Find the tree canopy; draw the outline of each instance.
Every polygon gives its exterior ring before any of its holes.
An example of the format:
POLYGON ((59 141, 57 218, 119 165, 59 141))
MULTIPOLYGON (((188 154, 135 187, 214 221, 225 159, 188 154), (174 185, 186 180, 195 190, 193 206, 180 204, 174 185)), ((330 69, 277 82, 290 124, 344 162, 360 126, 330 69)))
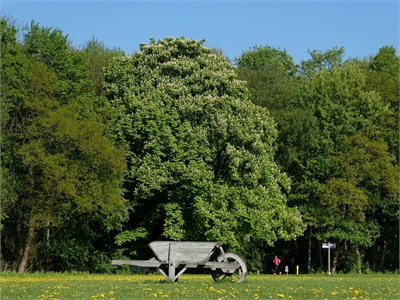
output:
MULTIPOLYGON (((83 54, 68 50, 67 40, 60 31, 39 27, 35 22, 25 35, 23 46, 18 45, 16 37, 17 30, 3 18, 1 22, 2 36, 2 70, 8 75, 2 83, 1 97, 2 117, 1 121, 2 163, 2 197, 2 221, 7 220, 2 231, 2 244, 7 249, 4 253, 5 259, 15 261, 18 271, 23 272, 29 267, 29 263, 41 256, 48 268, 53 263, 58 269, 68 256, 67 252, 56 255, 54 249, 61 247, 67 243, 71 251, 78 246, 76 240, 53 238, 70 226, 76 229, 75 235, 80 229, 89 234, 94 232, 86 227, 90 221, 97 223, 106 230, 117 229, 128 216, 128 204, 123 197, 121 184, 126 168, 122 153, 108 136, 106 123, 101 123, 108 117, 99 117, 98 99, 89 95, 88 90, 80 88, 90 82, 85 79, 85 65, 74 65, 74 62, 82 62, 83 54), (84 219, 88 222, 83 225, 80 218, 84 219)), ((83 256, 78 264, 87 262, 91 259, 83 256)), ((81 235, 79 239, 89 239, 81 235)), ((69 260, 69 266, 75 265, 69 260)))
POLYGON ((179 240, 220 240, 235 249, 249 249, 253 243, 266 242, 271 245, 278 239, 291 239, 301 234, 303 229, 301 218, 297 210, 286 206, 286 194, 289 190, 289 179, 282 173, 274 162, 274 141, 278 135, 275 125, 267 110, 257 107, 250 101, 246 84, 238 80, 234 68, 220 55, 214 54, 202 45, 203 41, 196 41, 183 38, 167 38, 159 41, 151 40, 150 45, 140 44, 140 50, 129 57, 114 59, 107 68, 105 78, 105 87, 112 106, 118 111, 119 115, 115 134, 126 149, 126 156, 129 166, 126 188, 135 210, 135 219, 141 221, 130 229, 145 228, 149 236, 179 240))

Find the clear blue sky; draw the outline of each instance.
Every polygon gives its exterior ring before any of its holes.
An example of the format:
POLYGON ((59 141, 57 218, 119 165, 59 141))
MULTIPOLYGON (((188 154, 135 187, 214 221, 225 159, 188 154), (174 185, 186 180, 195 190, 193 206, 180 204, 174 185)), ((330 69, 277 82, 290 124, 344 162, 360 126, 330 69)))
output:
POLYGON ((220 48, 232 60, 254 45, 286 49, 296 63, 309 58, 307 50, 315 49, 324 51, 335 46, 343 46, 347 57, 362 57, 376 54, 379 48, 386 45, 394 45, 399 52, 399 1, 266 1, 189 1, 133 1, 35 1, 1 0, 0 8, 3 14, 10 15, 20 24, 26 24, 33 20, 46 27, 58 28, 69 37, 75 47, 81 47, 94 36, 110 48, 119 47, 129 54, 138 49, 140 42, 148 43, 150 38, 161 39, 167 36, 179 37, 184 36, 195 40, 206 39, 205 46, 220 48))

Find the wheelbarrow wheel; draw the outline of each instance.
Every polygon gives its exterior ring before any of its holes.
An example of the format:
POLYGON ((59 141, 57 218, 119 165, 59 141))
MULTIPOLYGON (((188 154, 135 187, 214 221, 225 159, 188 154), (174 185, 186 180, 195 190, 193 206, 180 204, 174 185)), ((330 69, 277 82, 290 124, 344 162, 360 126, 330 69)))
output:
POLYGON ((221 281, 227 278, 229 278, 232 280, 236 282, 243 282, 246 278, 248 272, 247 271, 247 267, 243 259, 238 255, 234 253, 229 253, 229 252, 224 255, 222 255, 222 254, 218 256, 216 260, 219 262, 236 262, 240 265, 239 266, 238 268, 226 269, 218 269, 212 270, 212 278, 216 281, 221 281))

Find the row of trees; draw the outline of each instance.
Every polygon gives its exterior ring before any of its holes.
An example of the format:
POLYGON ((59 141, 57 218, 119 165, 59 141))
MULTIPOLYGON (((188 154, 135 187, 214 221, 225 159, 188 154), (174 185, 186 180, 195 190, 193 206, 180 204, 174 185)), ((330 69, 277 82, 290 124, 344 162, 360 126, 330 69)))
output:
POLYGON ((246 259, 250 270, 269 271, 269 263, 275 251, 280 253, 288 264, 300 265, 309 272, 324 268, 321 241, 336 242, 338 247, 334 253, 333 266, 345 272, 364 269, 395 270, 398 264, 398 75, 399 59, 394 48, 386 46, 371 58, 343 60, 344 48, 334 48, 325 52, 310 50, 310 59, 297 66, 286 51, 266 46, 250 48, 231 64, 219 50, 204 48, 203 41, 169 38, 140 45, 140 50, 128 56, 119 49, 110 49, 93 37, 80 49, 74 48, 60 30, 43 27, 34 22, 23 30, 17 28, 11 20, 3 17, 1 21, 1 176, 1 269, 23 271, 42 270, 82 270, 96 272, 112 272, 111 259, 146 259, 150 257, 148 242, 159 239, 182 240, 219 240, 246 259))
POLYGON ((103 68, 110 58, 124 54, 119 50, 109 50, 95 39, 89 41, 82 50, 74 49, 60 30, 42 27, 34 21, 23 33, 21 42, 16 39, 20 33, 9 19, 1 18, 1 146, 2 177, 1 194, 1 231, 2 237, 1 258, 2 268, 21 271, 42 269, 47 270, 55 269, 88 268, 95 271, 101 261, 111 237, 111 230, 119 230, 127 219, 130 206, 124 195, 122 184, 126 169, 123 151, 117 147, 111 137, 112 133, 113 112, 102 94, 103 68))
POLYGON ((334 48, 325 52, 309 51, 311 58, 296 67, 287 52, 267 47, 254 47, 237 59, 239 78, 247 81, 252 95, 252 101, 258 105, 268 108, 278 127, 276 161, 292 180, 292 191, 288 194, 289 205, 298 207, 308 228, 303 237, 289 244, 283 242, 282 249, 292 261, 301 261, 308 271, 323 268, 323 262, 320 241, 336 242, 337 246, 333 256, 333 272, 338 265, 342 270, 349 271, 394 269, 398 267, 398 224, 399 218, 398 203, 398 169, 399 155, 398 151, 399 133, 398 129, 399 103, 399 60, 394 47, 384 46, 375 55, 368 58, 343 61, 344 48, 334 48))

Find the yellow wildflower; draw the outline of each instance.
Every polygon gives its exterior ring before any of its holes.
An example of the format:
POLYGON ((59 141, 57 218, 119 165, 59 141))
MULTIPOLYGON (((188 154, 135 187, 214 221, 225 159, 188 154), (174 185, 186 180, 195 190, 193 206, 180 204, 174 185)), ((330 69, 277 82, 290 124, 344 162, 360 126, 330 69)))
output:
POLYGON ((278 297, 284 298, 284 294, 277 294, 278 297))

